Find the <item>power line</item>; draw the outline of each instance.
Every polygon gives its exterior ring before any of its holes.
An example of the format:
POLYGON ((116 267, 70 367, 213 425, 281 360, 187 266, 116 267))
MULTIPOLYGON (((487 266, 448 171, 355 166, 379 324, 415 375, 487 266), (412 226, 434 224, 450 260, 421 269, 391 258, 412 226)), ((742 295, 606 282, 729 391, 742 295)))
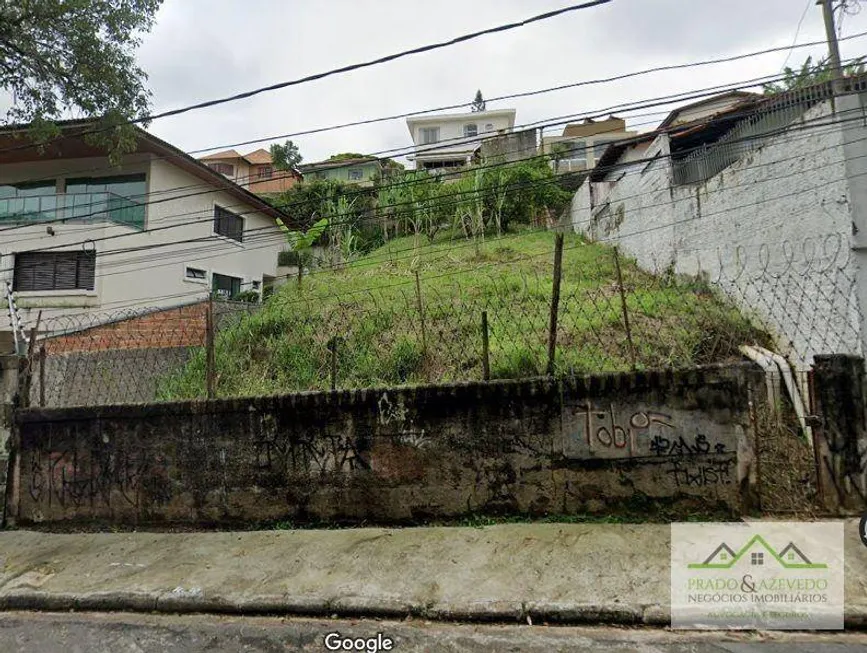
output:
MULTIPOLYGON (((824 40, 790 46, 790 48, 778 47, 726 57, 695 62, 655 67, 605 78, 577 82, 546 88, 500 96, 486 100, 490 102, 526 97, 583 86, 612 82, 657 72, 669 71, 736 61, 788 49, 796 49, 823 44, 824 40)), ((388 116, 311 129, 293 133, 269 136, 242 142, 219 145, 188 151, 187 155, 269 141, 325 132, 354 126, 370 124, 464 107, 464 103, 388 116)), ((0 153, 22 149, 32 148, 31 144, 0 149, 0 153)), ((844 37, 841 41, 860 38, 867 35, 867 31, 844 37)), ((101 167, 85 171, 90 172, 113 169, 110 167, 101 167)), ((171 157, 158 157, 164 159, 180 156, 171 154, 171 157)), ((53 140, 67 138, 62 135, 53 140)))
POLYGON ((411 56, 449 47, 488 35, 505 32, 573 12, 611 3, 614 0, 591 0, 580 4, 572 5, 540 14, 521 20, 469 33, 447 40, 416 47, 363 62, 348 65, 294 79, 256 88, 251 90, 217 99, 205 101, 143 117, 133 119, 114 125, 84 132, 88 135, 104 132, 122 125, 131 125, 150 122, 159 119, 253 97, 260 94, 291 87, 337 75, 378 65, 411 56))
MULTIPOLYGON (((705 213, 701 216, 704 218, 727 213, 763 203, 782 199, 800 194, 814 191, 824 186, 824 184, 807 188, 791 193, 783 194, 775 197, 762 199, 758 201, 734 207, 729 207, 720 211, 709 213, 705 213)), ((676 223, 668 223, 658 226, 636 231, 629 234, 621 234, 619 238, 625 238, 642 234, 659 229, 671 226, 676 223)), ((803 174, 808 171, 801 170, 771 178, 766 178, 759 181, 765 182, 777 181, 780 179, 798 174, 803 174)), ((778 159, 763 165, 776 165, 786 160, 784 159, 778 159)), ((311 272, 307 275, 325 272, 329 270, 322 269, 311 272)), ((679 223, 698 218, 691 218, 686 220, 678 221, 679 223)), ((415 250, 418 248, 407 248, 406 251, 415 250)), ((840 145, 835 145, 824 149, 829 149, 832 147, 840 147, 840 145)), ((191 294, 195 294, 201 291, 192 291, 191 294)), ((435 243, 432 246, 438 245, 442 243, 435 243)), ((719 191, 730 189, 719 189, 719 191)), ((112 275, 118 273, 108 273, 112 275)), ((823 166, 817 166, 818 169, 823 166)), ((147 301, 153 301, 152 298, 147 301)), ((642 208, 650 208, 649 206, 642 208)), ((468 245, 475 243, 467 243, 468 245)), ((409 256, 410 258, 416 254, 409 256)))
MULTIPOLYGON (((182 258, 194 261, 203 260, 209 258, 214 258, 225 255, 225 252, 220 252, 212 257, 205 257, 201 255, 205 250, 201 248, 196 248, 195 250, 180 250, 167 253, 160 258, 176 259, 180 260, 182 258), (191 259, 189 259, 187 252, 194 251, 196 256, 191 259)), ((162 243, 141 247, 130 248, 126 250, 115 250, 103 253, 102 257, 114 254, 127 253, 134 251, 139 251, 172 246, 180 243, 177 241, 171 241, 167 243, 162 243)), ((214 240, 214 235, 191 239, 187 241, 179 241, 184 243, 189 242, 204 242, 210 240, 214 240)), ((136 270, 124 270, 117 272, 104 272, 100 273, 99 277, 112 276, 116 274, 127 274, 136 270)), ((104 264, 100 267, 104 270, 106 266, 129 266, 131 261, 120 261, 116 264, 104 264)), ((159 259, 150 258, 146 259, 148 266, 140 269, 143 270, 153 267, 154 261, 159 259)), ((782 160, 776 160, 765 165, 772 165, 780 162, 782 160)), ((223 244, 219 244, 214 247, 220 248, 223 244)), ((266 241, 269 236, 265 234, 266 241)), ((246 248, 249 250, 258 248, 246 248)), ((455 204, 460 203, 459 199, 455 204)), ((441 205, 445 204, 440 200, 441 205)), ((266 245, 267 248, 273 245, 266 245)), ((789 158, 799 158, 797 156, 789 158)), ((790 175, 782 175, 784 177, 790 175)))
MULTIPOLYGON (((694 99, 714 94, 722 88, 732 90, 732 84, 727 84, 722 86, 710 87, 699 92, 683 92, 676 94, 654 99, 628 103, 636 106, 625 110, 629 111, 663 105, 672 103, 674 98, 678 98, 677 102, 686 99, 694 99), (682 97, 688 94, 688 97, 682 97)), ((152 204, 156 204, 174 201, 198 195, 205 195, 213 193, 223 192, 225 189, 210 187, 203 191, 184 195, 152 200, 138 204, 141 206, 148 206, 152 204)), ((611 106, 588 113, 578 114, 567 116, 568 120, 563 121, 559 121, 563 116, 557 118, 558 122, 549 122, 548 126, 564 123, 575 119, 575 116, 599 116, 604 115, 612 111, 623 111, 623 105, 611 106)), ((166 194, 187 188, 192 188, 201 187, 198 185, 159 190, 158 194, 166 194)), ((370 193, 365 188, 345 193, 345 196, 350 197, 364 195, 370 193)), ((31 225, 25 223, 0 229, 0 233, 25 228, 31 225)), ((52 220, 39 221, 39 225, 47 225, 59 222, 67 222, 70 218, 63 217, 52 220)), ((465 174, 465 170, 456 170, 458 171, 443 174, 439 176, 444 179, 454 176, 461 176, 465 174)), ((105 213, 101 210, 77 216, 73 219, 84 219, 105 213)), ((306 202, 300 202, 296 203, 278 205, 278 209, 283 210, 297 206, 304 206, 306 202)), ((418 180, 409 179, 398 184, 412 185, 424 182, 424 179, 418 180)), ((496 167, 510 164, 508 162, 502 162, 479 167, 496 167)), ((553 158, 554 154, 538 155, 538 159, 553 158)), ((447 141, 444 141, 437 147, 444 148, 448 147, 447 141)), ((168 228, 180 227, 190 223, 181 223, 168 228)), ((525 126, 544 124, 544 120, 536 123, 531 123, 525 126)), ((746 82, 750 85, 757 80, 753 79, 746 82)), ((211 220, 207 218, 196 222, 205 222, 211 220)), ((160 227, 147 230, 152 231, 161 229, 163 228, 160 227)), ((584 149, 589 151, 594 146, 589 146, 584 149)), ((734 88, 747 88, 742 85, 734 88)), ((758 78, 758 80, 766 80, 768 78, 758 78)))
MULTIPOLYGON (((53 249, 59 249, 72 247, 76 245, 85 245, 107 240, 131 237, 135 234, 117 234, 100 238, 88 238, 78 242, 61 244, 47 247, 43 247, 33 251, 45 251, 53 249)), ((378 220, 383 214, 381 209, 394 208, 402 206, 414 206, 419 202, 415 200, 407 200, 407 201, 390 204, 380 205, 377 210, 381 212, 377 216, 376 212, 372 218, 357 220, 351 219, 343 222, 357 224, 361 222, 378 220)), ((792 134, 802 130, 819 127, 829 124, 840 123, 844 122, 836 118, 829 123, 813 124, 817 121, 826 120, 819 117, 801 127, 793 129, 789 127, 779 129, 780 133, 785 132, 792 134)), ((161 231, 191 224, 214 221, 212 216, 199 220, 186 222, 154 228, 151 232, 161 231)), ((755 109, 736 113, 716 120, 723 120, 730 121, 734 118, 742 118, 757 114, 761 111, 755 109)), ((471 196, 477 193, 471 190, 457 191, 448 195, 445 199, 455 199, 459 196, 471 196)), ((752 140, 767 138, 771 133, 736 140, 731 142, 748 142, 752 140)), ((681 156, 698 148, 699 146, 666 156, 667 159, 676 155, 681 156)), ((171 241, 164 243, 150 245, 146 247, 166 247, 176 243, 178 241, 171 241)), ((355 217, 355 212, 348 214, 335 214, 332 218, 344 217, 351 218, 355 217)), ((615 164, 604 168, 597 167, 596 170, 611 170, 618 169, 619 165, 615 164)), ((546 182, 554 184, 558 182, 557 177, 546 182)), ((339 226, 341 221, 333 221, 331 226, 339 226)), ((273 227, 263 227, 262 230, 271 230, 273 227)), ((857 120, 858 116, 849 120, 857 120)), ((714 124, 712 119, 708 124, 714 124)), ((169 219, 174 216, 169 216, 164 219, 169 219)), ((515 188, 507 185, 506 188, 515 188)), ((633 162, 640 163, 644 160, 633 162)), ((252 209, 249 213, 255 213, 252 209)), ((519 185, 517 189, 523 187, 519 185)), ((214 236, 210 235, 205 238, 214 236)))
MULTIPOLYGON (((795 44, 800 33, 801 28, 811 6, 815 5, 815 0, 807 0, 807 4, 801 16, 796 29, 795 35, 793 39, 792 46, 788 48, 788 52, 780 71, 784 71, 795 48, 795 44)), ((816 45, 823 44, 824 41, 820 42, 817 42, 816 45)))

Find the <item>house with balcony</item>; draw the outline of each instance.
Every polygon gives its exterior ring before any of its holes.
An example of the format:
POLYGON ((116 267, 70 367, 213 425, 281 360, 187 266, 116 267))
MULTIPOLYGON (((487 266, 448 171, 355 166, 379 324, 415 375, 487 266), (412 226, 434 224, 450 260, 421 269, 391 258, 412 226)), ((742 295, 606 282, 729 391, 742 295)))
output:
POLYGON ((542 137, 542 153, 550 157, 552 167, 556 173, 574 172, 592 169, 602 156, 609 145, 617 141, 633 137, 638 133, 626 130, 625 120, 612 115, 607 119, 597 121, 589 118, 581 123, 567 124, 560 135, 542 137))
POLYGON ((247 154, 243 155, 232 149, 219 152, 202 157, 199 160, 212 169, 218 172, 242 187, 254 193, 262 195, 279 194, 287 190, 293 185, 303 180, 301 173, 297 170, 279 170, 274 167, 271 155, 268 150, 261 148, 247 154))
POLYGON ((286 245, 282 227, 285 216, 253 193, 175 147, 137 127, 136 149, 116 162, 86 141, 87 121, 61 122, 61 135, 38 148, 31 142, 27 125, 0 128, 0 271, 15 294, 22 320, 32 328, 40 311, 44 321, 63 316, 106 316, 133 309, 169 307, 206 298, 212 292, 228 298, 247 290, 258 292, 275 280, 278 254, 286 245))
POLYGON ((425 115, 408 118, 407 125, 414 144, 414 152, 406 158, 414 162, 416 170, 440 171, 463 167, 470 164, 480 149, 482 142, 496 136, 511 132, 515 127, 516 109, 504 109, 456 114, 425 115))

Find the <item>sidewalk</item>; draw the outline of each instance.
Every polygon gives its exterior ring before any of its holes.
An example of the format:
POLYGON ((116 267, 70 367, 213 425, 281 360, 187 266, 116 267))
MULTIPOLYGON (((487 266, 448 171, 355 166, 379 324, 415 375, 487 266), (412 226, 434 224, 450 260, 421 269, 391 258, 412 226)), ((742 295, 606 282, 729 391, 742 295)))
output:
MULTIPOLYGON (((218 533, 51 534, 27 531, 0 532, 0 609, 149 611, 168 612, 280 613, 401 618, 411 613, 431 619, 520 621, 575 623, 597 622, 666 625, 669 621, 669 529, 668 525, 570 524, 519 524, 476 528, 351 529, 218 533)), ((857 536, 857 520, 846 523, 846 627, 867 628, 867 550, 857 536)))

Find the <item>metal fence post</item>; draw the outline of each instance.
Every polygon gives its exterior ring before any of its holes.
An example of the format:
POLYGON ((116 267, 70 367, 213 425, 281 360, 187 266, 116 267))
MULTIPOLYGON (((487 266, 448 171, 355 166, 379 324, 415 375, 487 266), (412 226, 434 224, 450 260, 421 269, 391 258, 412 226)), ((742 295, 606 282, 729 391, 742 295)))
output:
POLYGON ((622 313, 630 354, 632 369, 636 370, 636 354, 634 344, 632 338, 624 286, 623 284, 621 268, 620 264, 618 247, 613 247, 613 256, 615 265, 619 295, 620 295, 622 313))
POLYGON ((553 375, 555 370, 555 361, 557 334, 557 329, 562 271, 562 255, 563 251, 564 237, 562 233, 557 233, 555 239, 554 264, 552 294, 549 325, 547 375, 553 375))

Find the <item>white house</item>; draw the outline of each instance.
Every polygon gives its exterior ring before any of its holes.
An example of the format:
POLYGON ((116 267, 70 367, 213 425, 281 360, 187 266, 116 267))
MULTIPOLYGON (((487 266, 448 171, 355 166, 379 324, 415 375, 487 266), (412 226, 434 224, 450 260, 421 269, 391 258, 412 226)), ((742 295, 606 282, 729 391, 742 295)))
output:
POLYGON ((173 306, 205 298, 211 290, 228 298, 244 291, 259 292, 275 279, 278 253, 286 242, 279 225, 284 215, 255 195, 166 142, 137 127, 137 149, 113 166, 104 151, 87 144, 81 133, 89 128, 86 121, 62 122, 62 136, 41 149, 33 148, 25 125, 0 129, 0 263, 3 279, 12 285, 23 321, 32 328, 39 310, 45 319, 63 316, 106 316, 125 310, 173 306))
POLYGON ((415 146, 414 153, 406 158, 415 162, 416 169, 437 170, 462 167, 470 163, 485 136, 492 136, 510 131, 514 128, 516 113, 515 109, 506 109, 456 114, 430 115, 408 118, 407 125, 415 146))
POLYGON ((797 368, 808 369, 816 354, 864 354, 867 350, 867 127, 864 122, 867 78, 847 79, 847 93, 832 100, 832 85, 823 84, 769 97, 741 93, 723 95, 675 110, 655 131, 610 145, 572 200, 571 220, 574 230, 599 241, 617 244, 646 269, 704 276, 722 290, 749 315, 759 317, 797 368))

